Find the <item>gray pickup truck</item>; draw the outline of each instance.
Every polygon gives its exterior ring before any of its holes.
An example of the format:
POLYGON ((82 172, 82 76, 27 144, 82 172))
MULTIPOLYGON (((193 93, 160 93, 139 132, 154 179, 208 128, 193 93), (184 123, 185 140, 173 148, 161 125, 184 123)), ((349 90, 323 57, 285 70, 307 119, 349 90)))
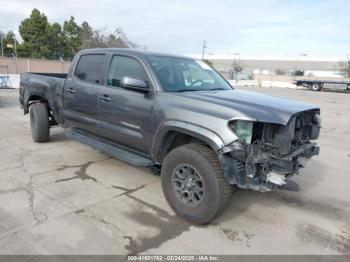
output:
POLYGON ((50 127, 57 125, 70 128, 67 133, 72 138, 89 145, 126 162, 140 166, 147 166, 161 175, 161 182, 165 197, 173 210, 181 217, 197 224, 208 223, 222 212, 230 200, 233 187, 256 190, 262 192, 269 191, 286 183, 286 179, 298 173, 306 160, 319 153, 319 149, 313 141, 318 138, 320 130, 320 108, 311 105, 258 93, 233 89, 220 74, 202 61, 184 57, 148 52, 124 49, 91 49, 82 51, 75 56, 69 74, 39 74, 29 73, 21 75, 20 88, 20 102, 25 114, 30 113, 30 122, 33 140, 37 142, 45 142, 49 140, 50 127))

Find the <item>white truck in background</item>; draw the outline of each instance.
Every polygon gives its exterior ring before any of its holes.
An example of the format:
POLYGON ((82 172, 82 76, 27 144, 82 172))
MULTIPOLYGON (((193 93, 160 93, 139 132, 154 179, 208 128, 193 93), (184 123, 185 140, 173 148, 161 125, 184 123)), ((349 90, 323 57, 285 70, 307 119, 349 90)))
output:
POLYGON ((350 79, 331 79, 333 80, 328 79, 314 78, 315 79, 310 78, 307 78, 303 79, 297 79, 292 82, 297 86, 301 86, 306 87, 312 90, 313 91, 320 91, 323 89, 342 90, 342 91, 349 90, 350 90, 350 79))

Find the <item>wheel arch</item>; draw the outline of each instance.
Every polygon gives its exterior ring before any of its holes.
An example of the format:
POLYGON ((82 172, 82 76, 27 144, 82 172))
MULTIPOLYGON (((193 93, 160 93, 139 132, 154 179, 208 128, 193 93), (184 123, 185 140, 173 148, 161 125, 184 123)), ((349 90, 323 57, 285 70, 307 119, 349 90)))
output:
POLYGON ((212 131, 207 129, 190 123, 178 121, 167 121, 158 131, 154 139, 151 151, 151 155, 157 162, 161 163, 166 155, 168 153, 174 148, 181 145, 191 143, 196 143, 205 145, 212 149, 215 153, 224 146, 224 143, 218 135, 212 131))
POLYGON ((38 102, 46 104, 48 108, 50 107, 49 102, 42 94, 31 94, 26 100, 26 101, 24 105, 24 112, 25 114, 29 113, 29 109, 32 104, 38 102))

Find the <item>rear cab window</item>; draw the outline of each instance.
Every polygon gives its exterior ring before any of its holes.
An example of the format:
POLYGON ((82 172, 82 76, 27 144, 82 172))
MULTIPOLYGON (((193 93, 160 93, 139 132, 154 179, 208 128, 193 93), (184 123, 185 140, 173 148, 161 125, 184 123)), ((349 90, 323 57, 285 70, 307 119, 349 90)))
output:
POLYGON ((104 68, 106 56, 105 54, 87 54, 80 57, 76 67, 74 75, 80 80, 95 84, 102 84, 104 79, 104 68))

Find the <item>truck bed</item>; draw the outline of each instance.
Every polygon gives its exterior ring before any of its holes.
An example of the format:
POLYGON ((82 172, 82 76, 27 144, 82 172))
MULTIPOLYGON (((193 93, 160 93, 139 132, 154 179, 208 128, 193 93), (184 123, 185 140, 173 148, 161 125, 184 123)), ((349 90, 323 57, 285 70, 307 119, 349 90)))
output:
POLYGON ((62 94, 67 75, 68 74, 52 73, 25 73, 21 75, 19 91, 20 94, 19 99, 21 106, 24 110, 24 114, 29 112, 29 106, 28 101, 35 100, 37 97, 51 105, 56 121, 60 124, 63 119, 61 114, 62 104, 62 94))
POLYGON ((65 79, 67 76, 67 74, 65 73, 44 73, 38 72, 40 73, 36 72, 29 72, 25 74, 35 75, 38 75, 50 77, 61 78, 65 79))

